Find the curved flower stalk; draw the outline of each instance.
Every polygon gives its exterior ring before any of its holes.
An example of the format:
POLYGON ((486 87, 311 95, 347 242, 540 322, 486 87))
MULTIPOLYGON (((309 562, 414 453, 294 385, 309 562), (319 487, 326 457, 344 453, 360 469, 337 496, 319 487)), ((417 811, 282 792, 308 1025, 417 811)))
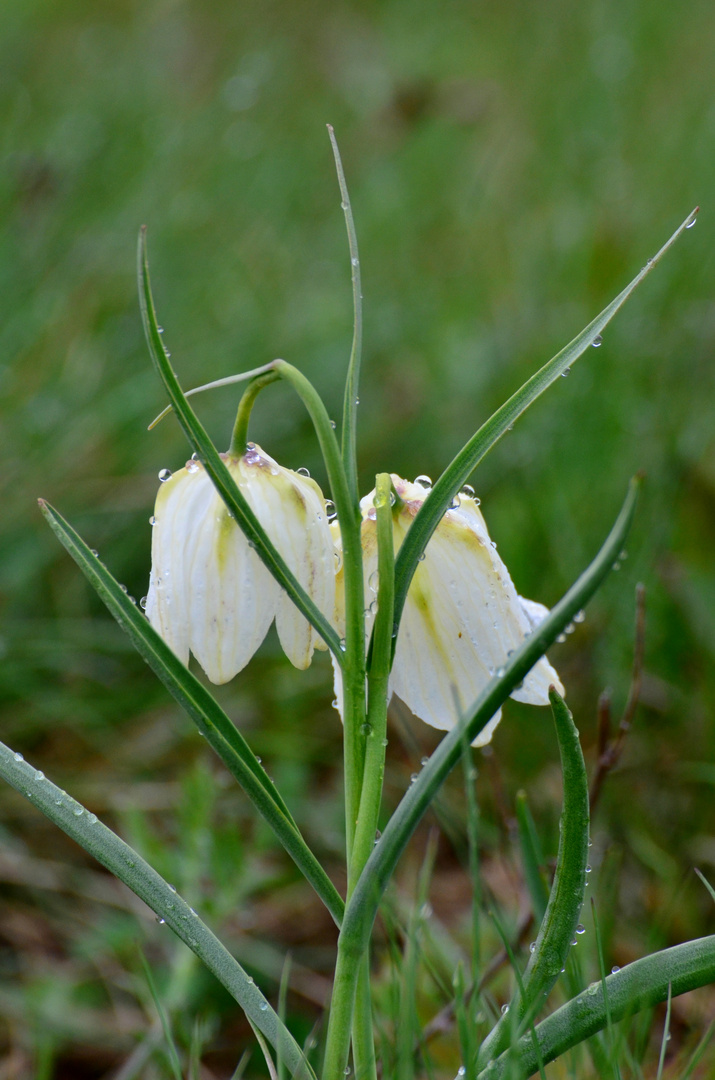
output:
MULTIPOLYGON (((435 530, 411 583, 401 620, 389 688, 416 716, 439 730, 451 730, 462 710, 478 697, 490 678, 498 676, 509 657, 548 613, 545 606, 519 596, 488 532, 477 501, 469 488, 461 493, 435 530)), ((361 501, 367 631, 371 630, 377 607, 377 535, 373 491, 361 501)), ((397 552, 430 490, 427 477, 413 483, 391 474, 397 498, 393 512, 394 543, 397 552)), ((511 696, 529 704, 548 705, 550 685, 564 693, 558 674, 543 656, 511 696)), ((479 747, 489 742, 502 714, 498 711, 473 743, 479 747)), ((337 623, 341 626, 341 572, 337 573, 337 623)), ((339 544, 339 535, 334 525, 334 537, 339 544)))
MULTIPOLYGON (((150 622, 174 652, 186 665, 191 650, 212 683, 228 682, 250 661, 275 618, 280 643, 292 663, 299 669, 308 668, 315 647, 323 646, 318 634, 270 574, 231 515, 200 462, 194 460, 162 482, 156 501, 153 521, 151 578, 145 610, 150 622)), ((329 615, 334 608, 335 578, 333 545, 322 492, 313 479, 282 467, 252 442, 243 456, 221 455, 232 476, 284 560, 321 611, 329 615)))

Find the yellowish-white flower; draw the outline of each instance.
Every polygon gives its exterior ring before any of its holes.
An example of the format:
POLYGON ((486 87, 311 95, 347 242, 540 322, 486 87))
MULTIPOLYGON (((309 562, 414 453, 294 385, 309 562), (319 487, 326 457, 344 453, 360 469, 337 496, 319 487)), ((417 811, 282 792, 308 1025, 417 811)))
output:
MULTIPOLYGON (((246 665, 263 640, 274 618, 282 647, 296 668, 307 668, 320 637, 268 571, 229 512, 201 464, 194 460, 162 482, 155 505, 152 539, 152 565, 146 612, 150 622, 182 662, 188 663, 190 650, 213 683, 226 683, 246 665)), ((221 455, 236 483, 283 559, 321 611, 331 617, 334 609, 335 583, 334 550, 322 492, 311 478, 282 467, 257 446, 251 443, 243 457, 221 455)))
MULTIPOLYGON (((416 716, 437 729, 450 730, 462 709, 468 707, 549 611, 542 605, 519 597, 507 569, 490 538, 476 498, 462 492, 437 527, 414 574, 402 614, 389 690, 400 698, 416 716)), ((361 501, 366 611, 369 630, 376 612, 377 574, 377 539, 373 492, 361 501)), ((392 474, 393 485, 401 501, 393 517, 395 552, 399 549, 428 492, 428 478, 412 483, 392 474)), ((543 656, 511 696, 520 701, 541 705, 548 704, 549 685, 564 693, 558 674, 543 656)), ((478 746, 489 742, 501 716, 497 712, 474 742, 478 746)), ((340 625, 343 617, 339 574, 337 618, 340 625)))

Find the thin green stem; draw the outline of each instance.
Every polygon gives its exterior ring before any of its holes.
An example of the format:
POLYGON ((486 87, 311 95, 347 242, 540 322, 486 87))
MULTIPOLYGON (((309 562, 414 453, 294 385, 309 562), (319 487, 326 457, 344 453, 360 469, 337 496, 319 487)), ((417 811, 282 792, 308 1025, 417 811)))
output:
MULTIPOLYGON (((374 497, 378 547, 378 608, 375 622, 368 682, 367 734, 364 771, 360 803, 348 879, 348 897, 375 846, 382 794, 385 760, 388 684, 390 670, 394 588, 394 554, 390 475, 385 473, 377 477, 374 497)), ((355 998, 355 986, 360 977, 367 977, 368 942, 362 952, 354 952, 341 936, 338 942, 338 966, 341 973, 334 986, 328 1031, 326 1055, 326 1077, 339 1076, 346 1066, 349 1052, 350 1028, 344 1026, 352 1008, 352 1001, 356 1000, 354 1028, 354 1049, 356 1069, 368 1068, 370 1056, 368 1042, 372 1043, 369 993, 355 998), (346 1009, 343 999, 346 995, 351 1003, 346 1009), (361 1036, 361 1045, 355 1042, 357 1033, 361 1036)), ((366 1070, 365 1077, 373 1075, 366 1070)))
POLYGON ((351 263, 354 321, 353 339, 344 396, 342 436, 342 455, 349 488, 354 500, 358 500, 356 452, 356 427, 362 345, 362 297, 358 243, 347 185, 338 146, 332 125, 327 125, 334 156, 347 230, 351 263))
POLYGON ((261 390, 279 379, 279 374, 274 369, 264 374, 260 375, 251 381, 242 395, 238 408, 229 450, 230 456, 241 457, 246 451, 248 428, 251 413, 257 397, 261 390))
POLYGON ((297 369, 283 360, 276 360, 275 371, 289 383, 302 399, 314 425, 325 464, 341 531, 345 596, 345 640, 341 644, 345 754, 346 845, 349 865, 360 802, 360 794, 364 765, 366 709, 364 605, 363 570, 361 536, 361 518, 359 504, 352 496, 334 430, 322 400, 306 377, 297 369))

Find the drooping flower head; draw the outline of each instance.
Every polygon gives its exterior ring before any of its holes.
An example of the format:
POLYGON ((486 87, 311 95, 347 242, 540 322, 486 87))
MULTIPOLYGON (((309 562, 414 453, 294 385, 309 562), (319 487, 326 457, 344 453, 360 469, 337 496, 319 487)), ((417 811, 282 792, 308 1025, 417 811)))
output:
MULTIPOLYGON (((226 683, 246 665, 263 640, 274 618, 282 647, 296 668, 308 668, 319 636, 268 571, 225 506, 203 466, 194 460, 162 482, 155 505, 152 539, 152 565, 146 612, 151 624, 185 664, 191 651, 213 683, 226 683)), ((257 446, 251 443, 243 457, 221 455, 231 475, 281 556, 321 611, 331 616, 334 606, 335 578, 333 545, 322 493, 313 479, 282 467, 257 446)))
MULTIPOLYGON (((437 729, 450 730, 461 711, 475 701, 491 677, 496 675, 548 611, 544 606, 519 597, 507 569, 490 538, 477 501, 471 494, 462 492, 438 525, 413 576, 401 620, 389 687, 416 716, 437 729)), ((369 627, 374 619, 377 584, 377 532, 372 492, 361 501, 366 610, 369 627)), ((394 545, 397 552, 428 493, 429 481, 411 483, 393 474, 392 479, 399 501, 393 513, 394 545)), ((547 705, 549 685, 564 693, 557 673, 543 656, 511 697, 532 704, 547 705)), ((501 716, 498 712, 475 740, 475 746, 488 743, 501 716)), ((337 600, 340 605, 340 575, 337 600)))

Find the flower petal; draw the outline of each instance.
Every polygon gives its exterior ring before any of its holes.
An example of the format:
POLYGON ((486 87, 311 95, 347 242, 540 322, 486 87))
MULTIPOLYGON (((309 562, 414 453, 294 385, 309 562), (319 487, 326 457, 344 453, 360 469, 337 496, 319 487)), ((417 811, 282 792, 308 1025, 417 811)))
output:
MULTIPOLYGON (((313 480, 281 467, 258 447, 254 445, 241 460, 240 467, 246 497, 279 552, 299 582, 324 614, 332 617, 335 601, 335 563, 333 541, 321 490, 313 480)), ((293 664, 300 669, 308 668, 319 636, 285 592, 280 589, 276 604, 276 626, 281 645, 293 664)))

